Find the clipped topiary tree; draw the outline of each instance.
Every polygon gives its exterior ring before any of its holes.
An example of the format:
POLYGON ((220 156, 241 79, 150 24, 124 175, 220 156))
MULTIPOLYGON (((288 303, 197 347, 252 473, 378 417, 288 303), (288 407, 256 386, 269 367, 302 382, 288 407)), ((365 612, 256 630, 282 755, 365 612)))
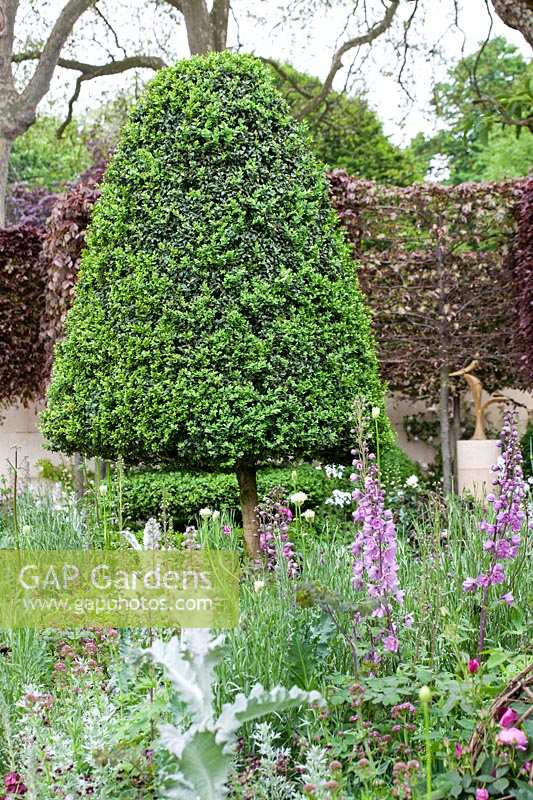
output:
MULTIPOLYGON (((383 409, 383 395, 371 333, 353 262, 330 203, 323 169, 311 152, 305 129, 292 118, 265 67, 253 57, 225 52, 192 58, 158 73, 124 127, 90 225, 73 307, 67 317, 65 338, 58 348, 42 428, 52 448, 144 464, 168 460, 187 467, 237 471, 246 541, 250 553, 257 548, 256 469, 258 463, 295 456, 314 457, 349 445, 353 401, 357 394, 383 409)), ((383 437, 392 435, 383 413, 383 437)))

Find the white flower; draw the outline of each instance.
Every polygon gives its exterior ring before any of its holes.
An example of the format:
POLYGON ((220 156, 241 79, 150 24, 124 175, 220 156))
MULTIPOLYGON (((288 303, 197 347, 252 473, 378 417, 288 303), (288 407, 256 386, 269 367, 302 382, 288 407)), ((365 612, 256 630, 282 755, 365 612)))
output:
POLYGON ((310 509, 308 509, 302 514, 302 518, 310 522, 314 521, 316 515, 314 510, 310 509))
POLYGON ((371 410, 371 413, 372 419, 377 419, 380 415, 381 411, 379 407, 375 406, 373 406, 371 410))
POLYGON ((99 488, 99 492, 101 496, 105 496, 107 494, 108 488, 107 484, 100 484, 99 488))
POLYGON ((208 507, 204 507, 199 510, 199 516, 203 519, 208 519, 213 516, 213 511, 208 507))
POLYGON ((325 474, 329 478, 342 478, 344 471, 344 465, 337 465, 329 464, 324 467, 325 474))
POLYGON ((406 480, 405 485, 412 488, 416 488, 418 485, 418 478, 417 476, 413 474, 406 480))
POLYGON ((303 492, 297 492, 290 495, 290 500, 294 505, 299 506, 303 505, 309 496, 303 492))
POLYGON ((150 518, 145 525, 143 535, 143 544, 145 550, 152 550, 159 549, 161 542, 161 527, 155 518, 150 518))
POLYGON ((258 593, 263 589, 265 585, 265 581, 261 580, 256 580, 253 585, 254 591, 254 592, 258 593))
POLYGON ((330 505, 334 505, 342 507, 349 505, 352 501, 352 494, 349 492, 345 492, 338 489, 334 489, 330 498, 326 499, 325 503, 330 505))
POLYGON ((212 515, 212 519, 215 521, 219 519, 220 519, 220 511, 216 510, 213 510, 212 515))

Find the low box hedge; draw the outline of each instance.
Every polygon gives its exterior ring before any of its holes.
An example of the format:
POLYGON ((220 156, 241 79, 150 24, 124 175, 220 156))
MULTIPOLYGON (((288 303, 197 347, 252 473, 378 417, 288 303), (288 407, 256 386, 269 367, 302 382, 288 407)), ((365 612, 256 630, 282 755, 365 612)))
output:
MULTIPOLYGON (((179 529, 194 522, 200 508, 225 509, 234 513, 238 520, 238 487, 235 475, 228 473, 211 473, 178 469, 161 469, 157 470, 133 470, 125 474, 122 487, 125 516, 128 523, 134 524, 160 514, 163 508, 179 529)), ((305 507, 317 510, 331 494, 334 488, 349 489, 350 466, 346 466, 344 479, 329 479, 322 469, 309 464, 302 464, 295 466, 265 467, 258 470, 258 486, 260 498, 277 486, 283 486, 289 494, 295 491, 304 491, 308 496, 305 507)), ((381 455, 381 467, 382 481, 386 491, 392 491, 403 486, 410 475, 420 475, 419 467, 399 448, 393 447, 381 455)))

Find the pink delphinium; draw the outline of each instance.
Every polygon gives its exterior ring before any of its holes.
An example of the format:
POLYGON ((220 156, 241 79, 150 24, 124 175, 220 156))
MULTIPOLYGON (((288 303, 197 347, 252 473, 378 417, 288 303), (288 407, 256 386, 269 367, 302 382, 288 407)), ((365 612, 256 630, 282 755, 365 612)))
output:
POLYGON ((275 497, 269 497, 257 509, 259 520, 259 548, 266 560, 268 571, 274 571, 278 565, 278 558, 280 554, 286 565, 287 573, 290 578, 297 577, 300 570, 294 546, 289 537, 289 528, 293 518, 292 512, 281 498, 275 497))
MULTIPOLYGON (((493 493, 487 495, 487 501, 492 508, 492 514, 488 515, 480 524, 480 528, 487 538, 482 546, 488 557, 486 569, 476 577, 468 577, 463 583, 463 589, 467 592, 482 591, 482 597, 478 648, 481 653, 484 645, 489 593, 491 586, 503 584, 506 579, 504 562, 516 558, 519 550, 521 539, 520 534, 525 518, 523 507, 527 486, 523 478, 521 449, 517 429, 517 415, 515 410, 508 410, 505 414, 499 443, 501 454, 492 470, 495 474, 494 484, 499 490, 497 495, 493 493)), ((501 595, 501 600, 510 606, 514 600, 511 591, 501 595)))
POLYGON ((372 456, 368 457, 369 466, 366 475, 363 474, 363 462, 353 461, 358 473, 351 476, 353 480, 363 480, 363 489, 354 489, 353 496, 356 506, 352 516, 354 521, 359 527, 352 546, 352 553, 354 557, 352 583, 356 590, 365 589, 370 599, 378 603, 372 616, 384 619, 384 626, 378 636, 384 649, 390 652, 397 652, 399 647, 397 627, 392 618, 393 603, 403 604, 403 593, 400 589, 398 579, 397 548, 396 531, 391 511, 385 509, 385 496, 378 477, 378 469, 372 456))

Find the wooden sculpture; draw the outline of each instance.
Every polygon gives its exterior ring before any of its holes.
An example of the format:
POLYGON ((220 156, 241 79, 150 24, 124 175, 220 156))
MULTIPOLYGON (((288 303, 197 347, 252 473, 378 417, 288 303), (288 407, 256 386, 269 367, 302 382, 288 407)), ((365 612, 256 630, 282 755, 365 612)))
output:
POLYGON ((471 373, 480 366, 478 360, 473 360, 467 367, 450 374, 450 377, 458 376, 462 376, 468 385, 474 401, 475 423, 475 429, 471 440, 484 440, 487 438, 485 432, 485 412, 490 405, 497 403, 506 403, 511 402, 509 398, 502 395, 496 395, 483 403, 482 399, 483 391, 481 380, 471 373))

